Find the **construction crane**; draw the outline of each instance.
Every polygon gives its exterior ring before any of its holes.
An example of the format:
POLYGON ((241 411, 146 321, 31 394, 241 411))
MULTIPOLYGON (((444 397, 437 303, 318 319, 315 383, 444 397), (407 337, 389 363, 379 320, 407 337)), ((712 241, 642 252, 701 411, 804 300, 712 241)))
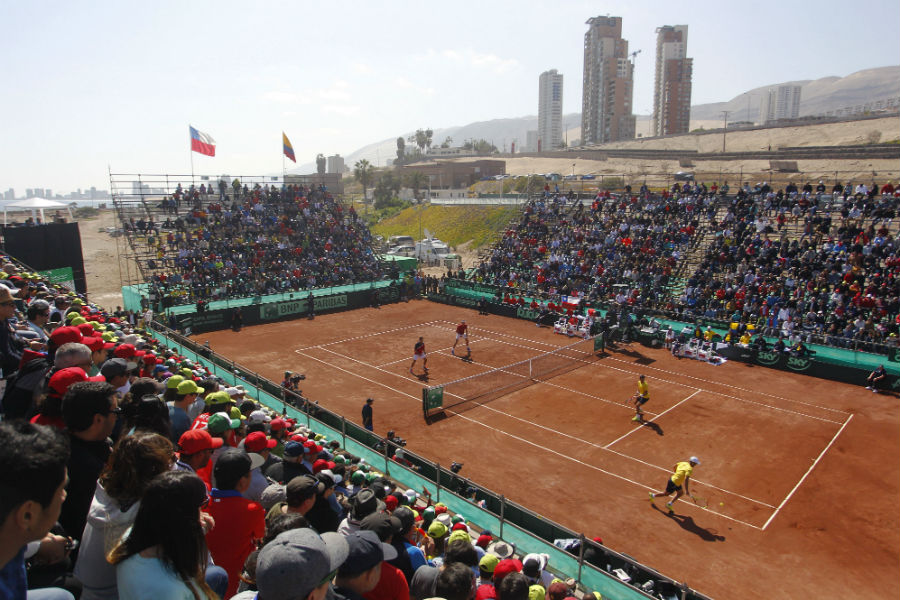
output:
POLYGON ((629 54, 630 58, 631 56, 633 71, 636 63, 636 56, 643 50, 639 49, 629 54))

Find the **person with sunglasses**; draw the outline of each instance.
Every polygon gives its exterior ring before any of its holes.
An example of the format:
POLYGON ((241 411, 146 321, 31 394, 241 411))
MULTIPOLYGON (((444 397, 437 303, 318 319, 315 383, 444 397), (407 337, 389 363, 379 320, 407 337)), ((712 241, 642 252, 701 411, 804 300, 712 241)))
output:
POLYGON ((0 336, 0 369, 2 369, 2 378, 7 379, 18 371, 25 347, 29 347, 38 352, 44 347, 42 343, 36 340, 26 343, 21 340, 16 334, 17 330, 13 326, 10 321, 16 314, 16 300, 15 296, 20 290, 0 284, 0 336))
POLYGON ((31 334, 33 339, 45 344, 49 341, 49 336, 46 330, 44 329, 49 321, 50 313, 50 304, 44 300, 36 299, 29 304, 26 311, 26 320, 23 327, 24 331, 23 336, 31 334))

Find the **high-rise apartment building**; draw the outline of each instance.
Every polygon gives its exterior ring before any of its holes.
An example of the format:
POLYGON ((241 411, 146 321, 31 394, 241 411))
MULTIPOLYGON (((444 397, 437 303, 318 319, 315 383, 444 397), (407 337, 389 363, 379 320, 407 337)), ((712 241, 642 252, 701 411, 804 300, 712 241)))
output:
POLYGON ((540 151, 552 150, 561 146, 563 138, 562 123, 563 88, 563 75, 558 73, 556 69, 552 69, 541 74, 539 80, 538 140, 540 151))
POLYGON ((687 133, 690 127, 691 88, 692 84, 692 59, 686 57, 688 25, 662 26, 656 29, 657 38, 655 80, 654 91, 654 104, 652 122, 652 135, 658 136, 672 134, 687 133))
POLYGON ((582 144, 595 144, 635 138, 635 118, 632 111, 633 89, 633 64, 628 58, 628 42, 621 37, 622 17, 594 17, 585 22, 590 26, 584 37, 584 59, 582 125, 582 144))
POLYGON ((760 112, 760 121, 764 123, 781 119, 799 118, 800 103, 802 86, 785 84, 781 85, 769 90, 764 96, 761 103, 760 112))
POLYGON ((538 130, 527 130, 526 135, 525 152, 538 152, 538 130))
POLYGON ((344 158, 337 154, 336 155, 330 156, 326 158, 326 173, 343 173, 345 164, 344 162, 344 158))

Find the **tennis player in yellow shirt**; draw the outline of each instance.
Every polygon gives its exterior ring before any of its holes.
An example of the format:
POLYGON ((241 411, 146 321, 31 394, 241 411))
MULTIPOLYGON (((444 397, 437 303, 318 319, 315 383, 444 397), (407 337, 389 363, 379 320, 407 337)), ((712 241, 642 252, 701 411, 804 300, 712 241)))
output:
POLYGON ((673 474, 667 482, 665 491, 649 493, 650 501, 653 502, 657 496, 663 496, 667 498, 674 492, 676 493, 675 497, 670 501, 666 503, 666 507, 670 515, 674 513, 672 506, 683 494, 687 493, 688 496, 693 497, 690 493, 689 487, 689 483, 694 467, 700 464, 699 459, 695 456, 691 456, 688 462, 679 462, 675 465, 673 474))
POLYGON ((649 401, 649 385, 645 379, 645 375, 639 375, 638 391, 632 398, 636 411, 635 415, 632 419, 632 421, 643 423, 643 416, 642 405, 648 401, 649 401))

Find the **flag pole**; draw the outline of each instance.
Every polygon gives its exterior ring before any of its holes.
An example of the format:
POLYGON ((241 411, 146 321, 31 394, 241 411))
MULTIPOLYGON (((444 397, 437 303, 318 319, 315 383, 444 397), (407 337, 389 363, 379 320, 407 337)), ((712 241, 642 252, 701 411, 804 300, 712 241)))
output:
MULTIPOLYGON (((189 145, 189 152, 190 156, 192 184, 193 186, 194 178, 194 171, 193 154, 193 150, 191 150, 189 145)), ((190 137, 190 130, 191 126, 189 124, 189 139, 190 137)))

